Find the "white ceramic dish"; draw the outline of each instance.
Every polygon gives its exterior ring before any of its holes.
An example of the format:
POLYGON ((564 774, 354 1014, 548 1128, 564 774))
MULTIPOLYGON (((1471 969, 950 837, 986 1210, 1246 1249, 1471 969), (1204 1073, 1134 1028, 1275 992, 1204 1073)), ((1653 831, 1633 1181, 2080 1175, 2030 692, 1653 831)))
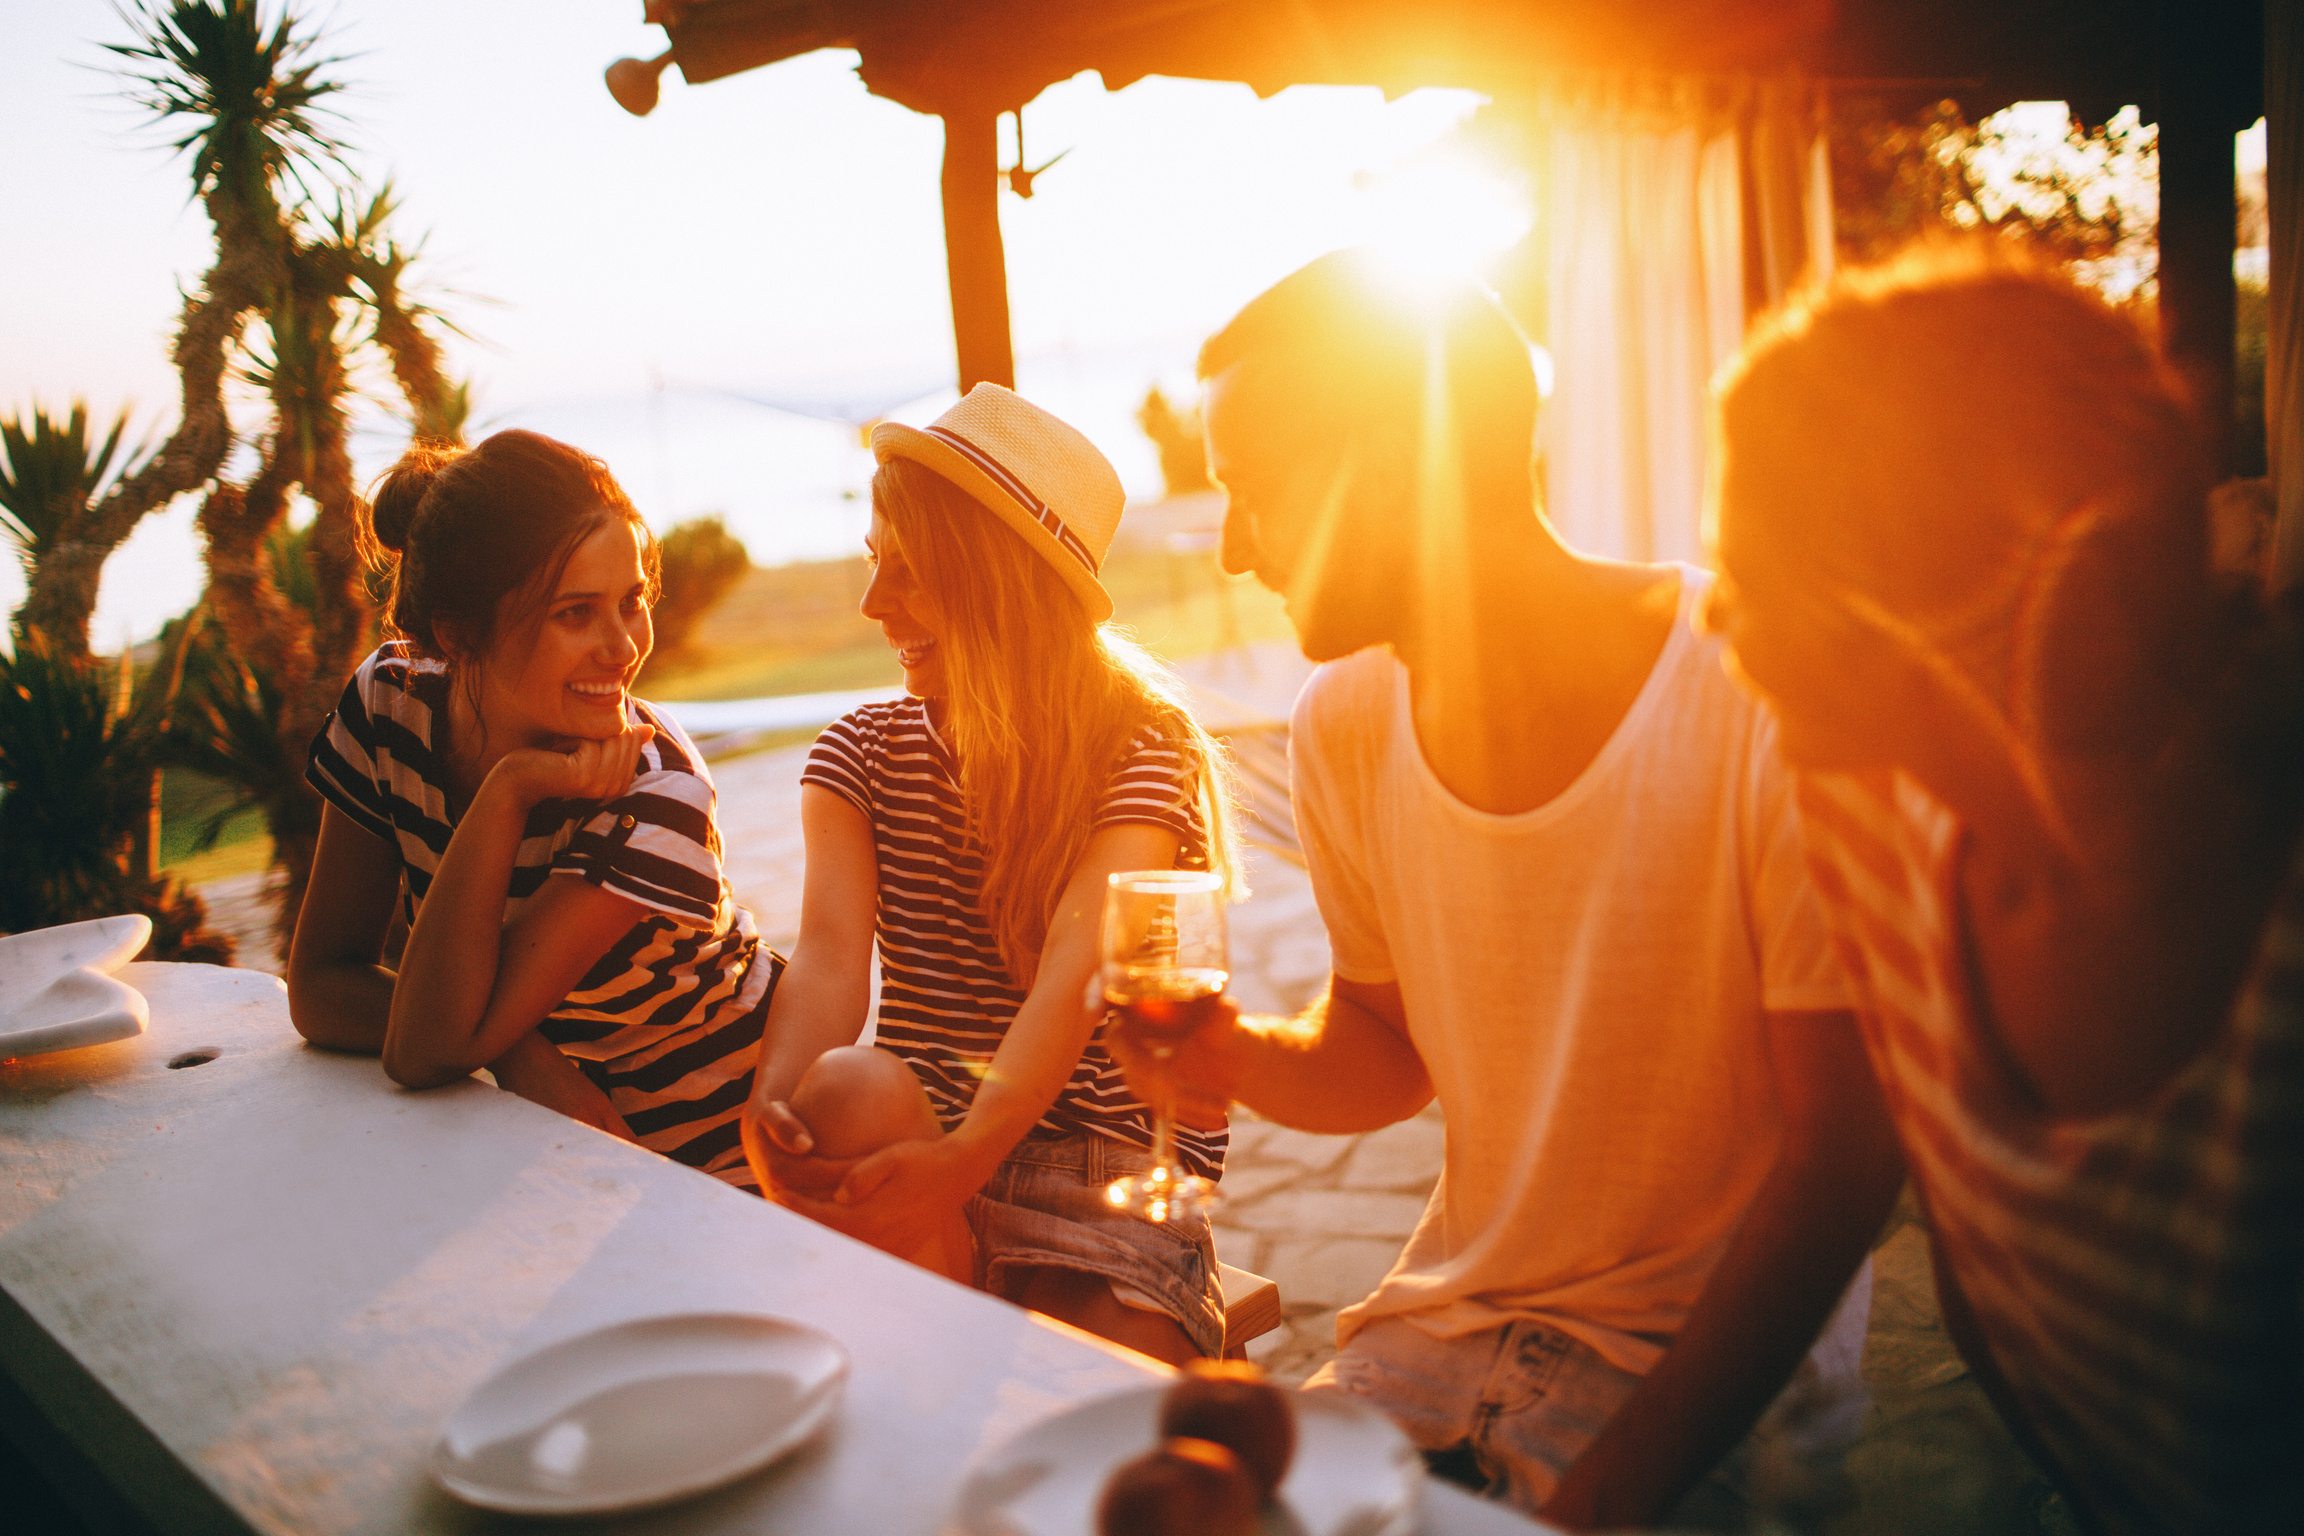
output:
POLYGON ((702 1493, 759 1469, 807 1440, 831 1413, 849 1369, 848 1356, 834 1339, 788 1319, 744 1314, 688 1314, 638 1320, 598 1329, 524 1355, 484 1382, 449 1418, 428 1459, 433 1478, 451 1494, 487 1509, 530 1515, 600 1514, 638 1509, 702 1493))
MULTIPOLYGON (((1031 1426, 974 1467, 963 1486, 952 1525, 963 1536, 1093 1536, 1096 1510, 1105 1482, 1118 1466, 1152 1448, 1164 1384, 1153 1384, 1080 1405, 1031 1426)), ((1327 1394, 1293 1394, 1298 1428, 1297 1452, 1264 1520, 1264 1536, 1407 1536, 1417 1529, 1424 1475, 1422 1459, 1394 1424, 1380 1412, 1349 1399, 1327 1394)))
POLYGON ((150 1013, 142 994, 109 974, 128 961, 148 943, 153 925, 144 914, 131 914, 72 923, 0 938, 0 1058, 19 1057, 109 1042, 143 1033, 150 1013))

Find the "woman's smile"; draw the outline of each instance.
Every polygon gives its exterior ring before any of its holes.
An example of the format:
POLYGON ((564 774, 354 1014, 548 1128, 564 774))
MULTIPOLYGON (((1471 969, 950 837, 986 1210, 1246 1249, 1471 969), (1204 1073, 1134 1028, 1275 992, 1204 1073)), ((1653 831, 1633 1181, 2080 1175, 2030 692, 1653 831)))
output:
POLYGON ((876 509, 866 543, 872 572, 860 609, 865 617, 878 623, 888 644, 896 650, 909 694, 931 698, 944 692, 944 679, 938 635, 928 631, 926 618, 915 606, 921 594, 918 582, 882 515, 876 509))

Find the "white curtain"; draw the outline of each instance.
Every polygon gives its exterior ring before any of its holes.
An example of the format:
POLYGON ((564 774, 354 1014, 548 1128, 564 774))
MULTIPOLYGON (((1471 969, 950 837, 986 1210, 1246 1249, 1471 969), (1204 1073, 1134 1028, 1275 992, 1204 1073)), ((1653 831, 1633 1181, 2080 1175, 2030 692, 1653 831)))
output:
POLYGON ((1546 167, 1550 341, 1556 383, 1539 427, 1548 512, 1566 541, 1584 551, 1636 559, 1701 560, 1709 380, 1739 346, 1753 298, 1779 296, 1830 255, 1829 182, 1810 91, 1797 81, 1731 82, 1691 79, 1612 79, 1557 87, 1548 98, 1546 167), (1748 249, 1760 270, 1747 274, 1748 249))

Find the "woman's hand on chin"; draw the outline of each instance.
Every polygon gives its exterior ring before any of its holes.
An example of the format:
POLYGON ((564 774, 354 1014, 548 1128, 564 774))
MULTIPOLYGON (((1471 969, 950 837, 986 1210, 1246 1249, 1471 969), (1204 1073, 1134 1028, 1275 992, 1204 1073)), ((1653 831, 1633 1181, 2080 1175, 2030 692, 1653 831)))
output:
POLYGON ((653 726, 629 721, 618 735, 605 738, 572 740, 565 747, 525 749, 505 754, 489 777, 505 776, 509 787, 529 806, 547 800, 606 801, 623 793, 633 779, 642 749, 656 736, 653 726))

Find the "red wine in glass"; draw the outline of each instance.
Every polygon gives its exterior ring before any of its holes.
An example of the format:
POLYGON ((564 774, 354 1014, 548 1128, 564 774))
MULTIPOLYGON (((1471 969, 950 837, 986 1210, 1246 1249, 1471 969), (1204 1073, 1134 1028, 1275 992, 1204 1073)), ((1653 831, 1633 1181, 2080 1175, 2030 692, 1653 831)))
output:
POLYGON ((1183 1042, 1217 1013, 1227 980, 1223 879, 1207 871, 1162 870, 1115 873, 1109 876, 1100 942, 1105 1003, 1122 1013, 1119 1034, 1139 1044, 1160 1068, 1151 1083, 1139 1085, 1152 1112, 1151 1168, 1145 1173, 1124 1175, 1107 1187, 1109 1202, 1160 1224, 1206 1209, 1217 1198, 1214 1183, 1179 1166, 1174 1137, 1173 1084, 1168 1081, 1168 1062, 1183 1042))
POLYGON ((1158 970, 1126 977, 1117 987, 1107 984, 1106 1001, 1121 1013, 1125 1032, 1156 1050, 1179 1046, 1214 1015, 1228 978, 1224 970, 1206 967, 1158 970))

